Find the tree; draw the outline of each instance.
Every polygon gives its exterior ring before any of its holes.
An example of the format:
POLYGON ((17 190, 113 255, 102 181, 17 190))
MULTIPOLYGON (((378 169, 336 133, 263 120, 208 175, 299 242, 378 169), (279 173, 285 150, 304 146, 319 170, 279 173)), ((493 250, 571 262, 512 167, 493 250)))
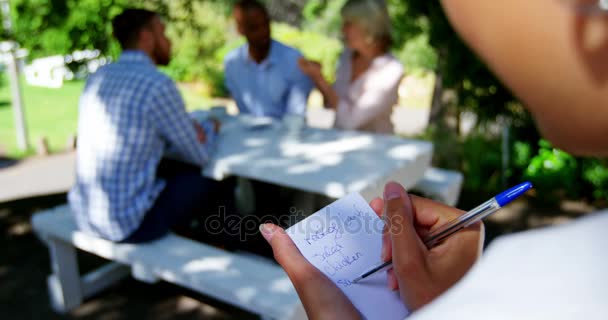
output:
POLYGON ((265 3, 271 17, 274 21, 283 22, 287 23, 293 26, 300 26, 301 21, 302 17, 301 13, 306 4, 308 0, 266 0, 265 3))
POLYGON ((29 49, 33 58, 43 56, 69 53, 76 50, 91 49, 98 49, 105 53, 118 53, 118 45, 111 41, 111 27, 109 23, 110 19, 119 12, 128 4, 127 0, 100 1, 96 0, 17 0, 12 2, 15 24, 14 32, 15 38, 23 47, 29 49))
POLYGON ((442 98, 442 93, 446 90, 453 92, 454 99, 447 101, 460 111, 469 110, 477 114, 480 124, 495 120, 499 116, 519 124, 527 121, 526 114, 513 96, 466 45, 460 39, 449 23, 438 1, 410 1, 390 0, 389 4, 393 10, 393 19, 399 41, 407 41, 406 39, 424 34, 428 34, 429 43, 432 47, 437 57, 433 71, 437 74, 439 81, 436 87, 433 104, 435 108, 446 103, 442 98))

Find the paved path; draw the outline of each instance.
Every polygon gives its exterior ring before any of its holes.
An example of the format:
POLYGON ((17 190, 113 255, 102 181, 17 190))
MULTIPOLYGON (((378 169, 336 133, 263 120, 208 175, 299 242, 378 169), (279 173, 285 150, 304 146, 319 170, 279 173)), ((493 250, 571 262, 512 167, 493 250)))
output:
POLYGON ((74 180, 75 152, 65 153, 42 157, 35 157, 27 159, 5 167, 0 167, 0 203, 15 200, 44 195, 48 195, 67 192, 72 185, 74 180))

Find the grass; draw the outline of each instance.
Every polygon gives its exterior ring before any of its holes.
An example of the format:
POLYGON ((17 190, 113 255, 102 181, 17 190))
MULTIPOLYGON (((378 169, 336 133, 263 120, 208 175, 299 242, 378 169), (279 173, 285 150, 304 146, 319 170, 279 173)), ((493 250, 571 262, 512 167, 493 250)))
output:
POLYGON ((60 150, 65 147, 69 136, 75 134, 76 130, 77 109, 78 99, 84 85, 82 81, 66 82, 61 89, 46 88, 31 86, 22 81, 22 91, 30 149, 25 152, 19 151, 16 144, 16 139, 13 110, 11 102, 10 84, 3 78, 0 89, 0 143, 7 156, 21 158, 32 154, 35 142, 42 137, 47 137, 51 150, 60 150))
MULTIPOLYGON (((0 154, 12 158, 23 158, 34 154, 37 141, 43 137, 46 137, 51 152, 57 152, 66 149, 69 137, 76 134, 78 111, 78 100, 84 86, 84 81, 73 81, 65 82, 62 88, 56 89, 31 86, 22 80, 22 92, 24 104, 26 123, 30 148, 24 152, 17 149, 13 109, 12 110, 10 86, 5 77, 0 81, 0 154)), ((213 104, 214 100, 203 97, 194 85, 180 85, 180 90, 184 98, 188 110, 200 109, 208 107, 213 104)))

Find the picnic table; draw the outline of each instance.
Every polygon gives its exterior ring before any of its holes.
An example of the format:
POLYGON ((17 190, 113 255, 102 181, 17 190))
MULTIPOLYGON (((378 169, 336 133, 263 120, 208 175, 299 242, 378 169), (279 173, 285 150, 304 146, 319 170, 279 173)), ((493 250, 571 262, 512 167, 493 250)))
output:
MULTIPOLYGON (((229 176, 243 177, 338 199, 352 192, 360 192, 367 201, 382 194, 384 184, 391 180, 398 181, 408 188, 413 186, 422 179, 431 161, 433 146, 430 142, 401 138, 396 136, 361 132, 305 127, 296 132, 287 127, 280 121, 268 118, 257 118, 245 115, 230 116, 226 115, 221 118, 222 124, 215 151, 210 162, 203 171, 204 176, 217 180, 222 180, 229 176)), ((197 112, 194 117, 201 121, 207 117, 207 113, 197 112)))

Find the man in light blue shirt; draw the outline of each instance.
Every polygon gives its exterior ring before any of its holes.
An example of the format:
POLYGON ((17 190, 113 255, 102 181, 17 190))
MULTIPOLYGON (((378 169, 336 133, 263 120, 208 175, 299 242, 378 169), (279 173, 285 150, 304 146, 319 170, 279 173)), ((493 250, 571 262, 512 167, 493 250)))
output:
POLYGON ((239 109, 240 113, 279 119, 288 114, 303 116, 305 115, 308 96, 313 86, 312 81, 297 67, 297 62, 301 55, 297 50, 271 39, 270 34, 270 19, 265 7, 255 0, 242 0, 235 4, 233 13, 239 32, 248 40, 246 44, 234 50, 227 55, 224 62, 225 68, 225 84, 239 109))
POLYGON ((218 124, 208 122, 201 125, 192 121, 185 109, 183 101, 175 84, 170 78, 157 70, 156 65, 167 65, 170 55, 170 43, 164 34, 164 24, 156 13, 139 9, 127 9, 113 20, 114 34, 124 51, 116 63, 105 66, 89 77, 80 99, 79 108, 76 183, 69 194, 69 201, 79 228, 85 232, 109 240, 123 242, 141 242, 156 239, 167 233, 170 228, 189 224, 195 215, 203 215, 210 201, 218 198, 219 183, 201 176, 201 167, 207 163, 210 155, 209 145, 213 143, 218 124), (162 157, 169 153, 180 159, 178 166, 168 167, 162 157))

